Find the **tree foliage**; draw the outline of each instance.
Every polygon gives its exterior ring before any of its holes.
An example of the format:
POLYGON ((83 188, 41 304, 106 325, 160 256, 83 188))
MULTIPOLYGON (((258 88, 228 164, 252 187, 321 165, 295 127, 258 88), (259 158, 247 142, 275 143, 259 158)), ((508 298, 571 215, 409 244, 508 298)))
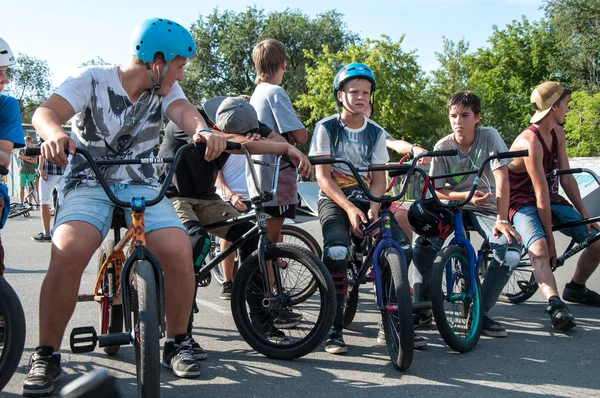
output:
POLYGON ((573 93, 569 104, 570 110, 566 117, 566 121, 564 126, 567 140, 567 156, 600 156, 600 93, 596 93, 592 94, 582 90, 573 93))
POLYGON ((377 84, 373 97, 375 111, 372 117, 395 137, 421 143, 429 142, 435 129, 431 124, 431 114, 435 112, 428 103, 423 100, 427 81, 417 61, 415 52, 407 52, 402 49, 403 35, 396 43, 387 36, 383 36, 377 40, 368 39, 361 43, 349 46, 343 51, 333 51, 325 46, 323 53, 317 54, 311 51, 305 51, 305 56, 315 65, 306 67, 308 91, 300 96, 294 104, 298 109, 305 110, 309 116, 306 122, 313 123, 336 112, 336 107, 332 89, 334 76, 343 65, 353 62, 361 62, 367 64, 373 71, 377 84))
POLYGON ((20 54, 16 60, 16 64, 10 67, 8 71, 11 84, 7 86, 7 93, 18 100, 21 112, 21 118, 24 123, 30 123, 33 112, 39 105, 49 97, 52 91, 51 77, 51 73, 47 62, 25 54, 20 54))
POLYGON ((197 44, 197 57, 189 62, 182 88, 192 103, 200 103, 204 100, 219 95, 228 95, 251 94, 254 89, 255 68, 252 59, 252 51, 255 45, 264 39, 271 38, 281 41, 287 48, 287 68, 282 85, 286 90, 292 101, 300 94, 306 92, 305 64, 311 61, 305 59, 303 50, 311 50, 316 54, 321 53, 324 45, 335 51, 340 50, 357 40, 357 36, 347 30, 342 14, 335 11, 329 11, 312 18, 297 10, 273 11, 266 14, 264 10, 249 6, 245 11, 237 13, 232 11, 219 12, 217 8, 209 15, 200 17, 192 26, 190 30, 197 44))
POLYGON ((79 67, 80 68, 93 65, 95 66, 110 65, 110 63, 106 61, 102 58, 100 56, 96 56, 96 57, 82 63, 79 67))

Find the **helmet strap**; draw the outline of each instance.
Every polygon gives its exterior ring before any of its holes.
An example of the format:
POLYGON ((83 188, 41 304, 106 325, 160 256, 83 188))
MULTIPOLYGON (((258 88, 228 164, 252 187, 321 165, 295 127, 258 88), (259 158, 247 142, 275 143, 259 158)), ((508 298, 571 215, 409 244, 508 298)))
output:
POLYGON ((153 74, 152 69, 150 66, 150 63, 146 62, 145 64, 147 72, 148 73, 153 84, 152 91, 153 92, 158 91, 161 87, 163 79, 170 65, 171 61, 166 61, 165 66, 162 71, 160 71, 158 79, 155 79, 153 74))

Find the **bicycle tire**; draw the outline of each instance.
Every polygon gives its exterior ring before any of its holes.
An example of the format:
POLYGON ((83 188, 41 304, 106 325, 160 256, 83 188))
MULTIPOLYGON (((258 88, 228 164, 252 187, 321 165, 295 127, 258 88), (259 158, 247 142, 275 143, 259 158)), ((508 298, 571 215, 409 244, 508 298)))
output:
MULTIPOLYGON (((220 252, 220 243, 214 235, 210 235, 211 237, 211 245, 208 253, 205 259, 205 262, 208 263, 214 259, 220 252)), ((211 269, 212 278, 220 285, 222 286, 224 279, 224 275, 222 262, 216 266, 211 269)), ((235 276, 236 272, 239 267, 238 253, 236 251, 235 255, 236 257, 234 263, 233 275, 235 276)))
POLYGON ((4 277, 0 277, 0 312, 4 319, 4 331, 3 344, 0 348, 1 352, 0 357, 0 392, 12 377, 21 359, 25 343, 26 331, 26 324, 23 309, 20 301, 16 293, 4 277))
POLYGON ((134 313, 134 340, 136 363, 138 397, 160 397, 160 363, 159 336, 158 297, 157 286, 153 268, 149 261, 141 260, 135 266, 135 276, 134 281, 135 285, 136 305, 133 309, 134 313))
MULTIPOLYGON (((258 251, 256 251, 244 261, 239 270, 232 288, 232 298, 231 302, 232 314, 239 333, 250 346, 260 353, 271 358, 288 360, 301 357, 313 351, 324 341, 334 321, 336 300, 334 285, 330 275, 323 263, 311 252, 304 248, 284 243, 268 244, 264 253, 267 264, 274 264, 279 259, 283 258, 289 261, 288 275, 291 276, 291 268, 302 268, 311 274, 317 286, 313 296, 304 301, 294 300, 290 294, 292 279, 282 280, 285 292, 275 295, 271 286, 264 286, 258 261, 258 251), (291 309, 302 317, 299 324, 291 329, 279 330, 274 334, 273 320, 277 311, 283 309, 291 309), (272 298, 278 298, 282 300, 272 305, 262 306, 265 291, 268 291, 272 298), (252 303, 253 309, 249 308, 252 303)), ((279 267, 273 267, 274 272, 279 272, 279 267)))
POLYGON ((471 351, 476 345, 480 338, 483 321, 479 276, 475 274, 475 297, 468 297, 469 284, 467 252, 462 248, 457 246, 447 246, 441 250, 433 264, 430 291, 433 315, 439 331, 446 344, 452 349, 462 353, 471 351), (446 284, 446 274, 448 270, 452 271, 453 286, 451 292, 452 300, 447 300, 448 288, 446 284))
POLYGON ((29 211, 30 213, 31 208, 27 207, 23 208, 21 208, 19 209, 15 208, 14 211, 12 208, 9 212, 8 218, 13 218, 18 216, 23 215, 26 217, 28 217, 30 216, 29 211))
POLYGON ((381 315, 386 338, 386 344, 393 366, 399 370, 407 370, 411 365, 414 352, 414 329, 412 303, 408 278, 408 270, 400 253, 395 248, 387 248, 382 253, 380 257, 383 307, 381 315))
POLYGON ((346 329, 352 322, 355 316, 357 309, 359 293, 360 284, 354 284, 348 286, 348 292, 344 308, 343 325, 346 329))
MULTIPOLYGON (((123 329, 123 314, 122 305, 114 305, 110 302, 108 310, 108 333, 120 333, 123 329)), ((116 293, 118 290, 116 284, 116 270, 114 262, 107 265, 102 283, 102 292, 104 293, 106 289, 111 297, 116 298, 116 293)), ((113 238, 108 238, 102 243, 98 257, 98 271, 100 271, 102 265, 114 250, 115 242, 113 238)), ((104 352, 108 355, 115 355, 119 350, 121 345, 116 345, 112 346, 107 346, 103 348, 104 352)), ((102 326, 103 302, 99 302, 99 322, 101 328, 102 326)))

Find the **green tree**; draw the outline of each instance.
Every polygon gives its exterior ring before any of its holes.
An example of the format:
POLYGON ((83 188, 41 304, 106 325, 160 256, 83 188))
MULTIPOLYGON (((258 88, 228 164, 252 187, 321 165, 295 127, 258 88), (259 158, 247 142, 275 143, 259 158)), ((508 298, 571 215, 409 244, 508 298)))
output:
POLYGON ((16 60, 16 64, 9 68, 9 77, 12 83, 8 86, 7 93, 17 99, 19 103, 21 112, 21 116, 23 123, 30 123, 33 112, 39 105, 49 97, 52 91, 51 78, 51 73, 47 62, 25 54, 20 54, 16 60))
POLYGON ((435 127, 431 125, 430 115, 434 111, 428 103, 423 100, 426 80, 417 60, 415 52, 405 52, 401 46, 404 36, 394 43, 388 36, 382 36, 380 40, 367 39, 362 43, 349 46, 343 51, 333 51, 327 47, 319 55, 309 50, 304 53, 313 65, 306 68, 308 92, 300 95, 294 105, 308 114, 307 123, 313 123, 336 112, 336 107, 332 91, 332 85, 335 74, 342 66, 351 62, 361 62, 367 64, 373 71, 376 78, 377 86, 373 96, 375 112, 373 118, 395 137, 425 144, 433 141, 433 133, 435 127))
POLYGON ((600 52, 598 46, 600 42, 600 0, 545 0, 544 7, 546 17, 551 27, 556 44, 556 56, 550 60, 551 67, 558 71, 561 81, 568 81, 571 87, 579 89, 585 88, 595 91, 600 91, 600 52))
POLYGON ((600 156, 600 93, 591 94, 585 91, 578 91, 573 93, 569 104, 570 110, 566 117, 565 127, 567 142, 567 155, 572 157, 579 156, 600 156))
POLYGON ((190 30, 197 44, 197 57, 188 63, 182 88, 192 103, 200 103, 205 99, 220 95, 252 94, 254 87, 255 69, 252 59, 252 50, 257 43, 267 38, 273 38, 282 42, 287 48, 287 69, 282 85, 287 91, 293 102, 300 93, 306 92, 305 64, 311 61, 305 59, 303 49, 311 50, 316 54, 321 53, 323 44, 336 51, 357 40, 357 36, 347 30, 342 14, 335 11, 329 11, 312 18, 296 10, 274 11, 266 14, 264 10, 249 6, 245 11, 237 13, 232 11, 219 12, 216 8, 211 15, 202 16, 192 25, 190 30))
POLYGON ((548 26, 544 21, 531 23, 524 17, 519 21, 514 21, 503 30, 493 27, 493 35, 488 39, 489 47, 479 49, 466 64, 469 76, 467 87, 482 99, 482 124, 496 127, 509 145, 514 139, 528 124, 533 111, 530 101, 530 95, 534 88, 543 81, 556 79, 557 75, 549 68, 550 60, 557 55, 554 42, 548 26))
POLYGON ((96 58, 93 58, 79 65, 79 69, 80 68, 93 65, 95 66, 110 65, 110 63, 106 61, 102 58, 100 56, 96 56, 96 58))

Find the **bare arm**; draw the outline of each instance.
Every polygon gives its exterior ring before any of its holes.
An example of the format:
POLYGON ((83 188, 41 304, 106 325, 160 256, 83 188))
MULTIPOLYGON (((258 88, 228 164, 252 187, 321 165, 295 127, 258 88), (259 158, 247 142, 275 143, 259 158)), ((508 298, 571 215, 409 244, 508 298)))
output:
POLYGON ((510 189, 508 167, 507 165, 500 167, 493 171, 496 188, 497 216, 497 221, 492 230, 493 234, 497 237, 502 233, 506 237, 509 244, 512 243, 513 236, 519 244, 522 242, 520 235, 508 221, 508 216, 510 201, 510 189))
POLYGON ((5 140, 0 140, 0 165, 1 165, 5 167, 9 167, 11 158, 12 150, 14 146, 13 142, 5 140))
POLYGON ((67 167, 67 157, 65 153, 66 148, 70 154, 75 154, 75 141, 69 137, 67 133, 62 129, 62 125, 75 115, 75 111, 68 101, 56 94, 52 94, 40 107, 36 109, 32 118, 32 123, 34 127, 44 141, 42 145, 41 154, 49 161, 62 167, 67 167))
MULTIPOLYGON (((371 194, 376 197, 384 196, 386 187, 386 182, 385 171, 375 171, 371 173, 372 179, 370 189, 371 194)), ((370 207, 370 215, 371 221, 376 220, 380 207, 380 203, 372 201, 370 207)), ((372 165, 375 166, 384 166, 380 164, 381 165, 372 165)))
POLYGON ((222 169, 218 171, 217 177, 216 184, 221 190, 225 196, 231 200, 231 196, 234 194, 229 187, 225 181, 223 177, 223 171, 222 169))
POLYGON ((308 140, 308 136, 306 128, 301 129, 286 132, 288 135, 292 144, 305 144, 308 140))
MULTIPOLYGON (((589 217, 589 213, 586 208, 581 198, 580 190, 574 177, 572 174, 569 174, 560 176, 560 183, 567 196, 581 215, 585 218, 589 217)), ((570 169, 569 161, 566 152, 566 138, 563 130, 560 126, 556 126, 555 128, 558 144, 558 167, 561 169, 570 169)))

